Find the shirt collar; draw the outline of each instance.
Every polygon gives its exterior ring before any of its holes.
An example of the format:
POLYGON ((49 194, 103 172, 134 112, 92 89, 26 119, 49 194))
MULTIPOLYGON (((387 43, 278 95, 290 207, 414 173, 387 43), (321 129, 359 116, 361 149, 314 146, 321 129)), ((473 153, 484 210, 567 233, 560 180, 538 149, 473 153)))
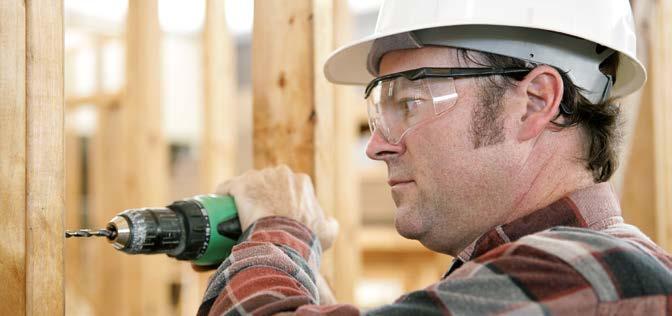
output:
POLYGON ((548 206, 533 212, 512 222, 494 227, 474 241, 457 256, 456 261, 467 262, 503 244, 515 241, 525 236, 557 226, 566 226, 587 228, 595 230, 601 230, 611 225, 623 222, 619 201, 610 183, 600 183, 574 192, 562 198, 548 206))

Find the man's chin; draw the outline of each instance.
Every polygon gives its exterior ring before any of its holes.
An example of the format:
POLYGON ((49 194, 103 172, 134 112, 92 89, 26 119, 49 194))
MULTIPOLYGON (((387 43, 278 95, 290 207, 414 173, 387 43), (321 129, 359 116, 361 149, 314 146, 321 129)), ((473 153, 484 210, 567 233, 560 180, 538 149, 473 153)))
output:
POLYGON ((426 229, 421 217, 418 213, 407 209, 399 208, 396 215, 395 220, 395 227, 398 233, 405 238, 410 239, 419 240, 426 233, 426 229))

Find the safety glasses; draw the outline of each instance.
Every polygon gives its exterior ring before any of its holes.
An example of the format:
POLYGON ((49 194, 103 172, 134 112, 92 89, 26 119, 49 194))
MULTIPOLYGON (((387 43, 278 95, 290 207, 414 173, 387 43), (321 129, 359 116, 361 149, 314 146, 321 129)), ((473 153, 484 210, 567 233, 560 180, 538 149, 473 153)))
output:
POLYGON ((453 107, 457 101, 458 95, 455 89, 454 79, 459 78, 499 75, 511 76, 520 80, 532 70, 525 68, 419 68, 402 72, 386 75, 375 79, 366 87, 365 97, 369 119, 369 126, 372 133, 379 131, 388 143, 398 144, 409 131, 435 119, 439 117, 453 107))

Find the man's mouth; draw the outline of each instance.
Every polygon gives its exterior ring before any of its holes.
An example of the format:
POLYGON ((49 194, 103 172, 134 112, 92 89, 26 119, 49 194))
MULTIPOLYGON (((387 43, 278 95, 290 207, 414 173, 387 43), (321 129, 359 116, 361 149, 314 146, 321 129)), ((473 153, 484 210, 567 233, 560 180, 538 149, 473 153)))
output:
POLYGON ((407 180, 395 179, 391 179, 389 180, 388 181, 388 185, 391 187, 400 186, 405 184, 409 184, 415 181, 411 180, 407 180))

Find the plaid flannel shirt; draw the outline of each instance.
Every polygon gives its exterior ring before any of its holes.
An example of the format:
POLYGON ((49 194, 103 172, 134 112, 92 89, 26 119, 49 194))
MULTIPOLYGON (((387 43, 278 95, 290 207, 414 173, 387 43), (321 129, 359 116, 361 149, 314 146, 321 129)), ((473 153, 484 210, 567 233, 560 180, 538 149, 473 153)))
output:
POLYGON ((230 256, 219 268, 210 282, 198 315, 237 315, 244 314, 267 315, 284 312, 293 312, 299 315, 347 315, 370 314, 401 315, 480 315, 497 314, 536 315, 558 314, 573 315, 672 315, 672 257, 655 244, 638 229, 623 222, 618 201, 609 184, 599 184, 573 193, 546 207, 505 225, 498 226, 483 235, 458 255, 445 277, 427 288, 406 294, 393 303, 364 312, 351 305, 321 305, 315 282, 321 253, 319 242, 311 231, 296 221, 280 217, 262 218, 248 229, 230 256))

